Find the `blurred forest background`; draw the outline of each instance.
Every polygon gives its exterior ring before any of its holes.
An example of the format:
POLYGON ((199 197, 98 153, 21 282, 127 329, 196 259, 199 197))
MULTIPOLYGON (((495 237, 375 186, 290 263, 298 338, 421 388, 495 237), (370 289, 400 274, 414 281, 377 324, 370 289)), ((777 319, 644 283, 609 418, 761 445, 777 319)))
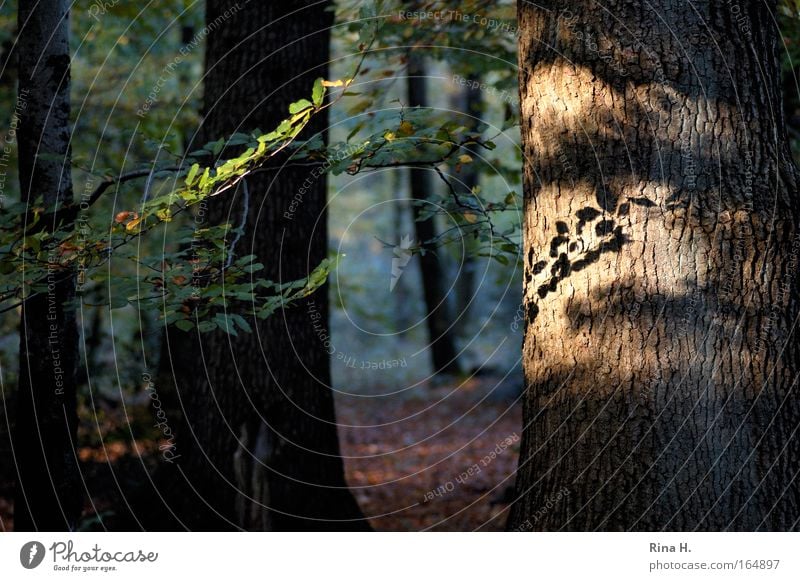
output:
MULTIPOLYGON (((480 219, 468 213, 457 218, 438 215, 431 221, 442 242, 435 254, 445 298, 438 313, 448 321, 457 359, 447 372, 438 374, 430 348, 421 254, 413 252, 418 236, 408 167, 352 174, 335 167, 328 177, 330 256, 340 256, 326 288, 332 306, 329 327, 318 332, 329 353, 346 479, 375 530, 500 530, 516 464, 522 426, 519 400, 522 388, 520 365, 522 335, 520 238, 522 161, 519 147, 515 3, 468 1, 411 5, 414 10, 443 11, 439 18, 404 18, 408 4, 384 2, 377 10, 382 24, 351 85, 330 111, 329 142, 358 142, 352 136, 382 133, 406 118, 414 124, 458 123, 481 133, 493 148, 480 150, 481 164, 466 156, 455 171, 463 192, 495 210, 492 227, 507 240, 503 252, 487 251, 480 236, 446 238, 443 233, 480 219), (410 76, 424 79, 426 103, 415 102, 410 76)), ((78 0, 71 5, 73 176, 76 195, 95 186, 98 179, 182 159, 193 148, 201 119, 204 65, 204 1, 170 0, 146 4, 78 0)), ((96 530, 136 527, 126 506, 157 466, 163 433, 154 425, 152 401, 142 372, 144 360, 154 377, 165 359, 163 313, 137 308, 124 290, 108 298, 102 280, 87 288, 79 313, 80 347, 78 451, 86 496, 79 529, 96 530)), ((13 530, 13 465, 7 435, 13 428, 19 352, 19 308, 0 314, 0 530, 13 530)), ((329 79, 347 79, 364 55, 364 2, 336 1, 329 79)), ((16 95, 15 61, 16 1, 2 0, 0 10, 0 141, 8 141, 14 126, 16 95)), ((781 5, 780 24, 787 50, 785 56, 787 117, 796 152, 800 152, 800 104, 794 81, 800 61, 800 13, 792 1, 781 5)), ((142 180, 118 185, 99 202, 93 215, 102 227, 142 197, 142 180)), ((2 194, 7 201, 20 199, 14 150, 3 168, 2 194)), ((165 251, 164 236, 142 237, 138 254, 157 257, 165 251)), ((174 395, 162 386, 158 394, 169 418, 181 413, 174 395)), ((429 204, 448 198, 445 183, 429 180, 429 204)), ((148 186, 153 192, 169 188, 173 179, 156 175, 148 186)), ((121 276, 135 266, 115 263, 108 276, 121 276)))

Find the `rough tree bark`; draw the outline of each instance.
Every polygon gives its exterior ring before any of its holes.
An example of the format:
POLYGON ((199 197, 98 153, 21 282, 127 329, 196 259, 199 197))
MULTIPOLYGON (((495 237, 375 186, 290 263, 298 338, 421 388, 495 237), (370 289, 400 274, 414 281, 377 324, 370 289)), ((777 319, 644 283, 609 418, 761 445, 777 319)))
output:
MULTIPOLYGON (((460 372, 455 341, 455 330, 448 303, 448 291, 442 259, 435 248, 429 248, 425 254, 419 256, 421 276, 426 312, 426 324, 428 331, 434 373, 456 374, 460 372)), ((419 219, 432 188, 430 177, 432 171, 422 168, 410 168, 409 173, 409 182, 416 236, 419 244, 424 244, 437 236, 435 220, 431 218, 423 221, 419 219)), ((428 107, 426 86, 425 70, 420 49, 413 49, 409 52, 407 83, 408 104, 412 107, 428 107)), ((444 256, 444 250, 439 251, 444 256)))
POLYGON ((527 393, 517 495, 508 526, 523 530, 796 530, 800 513, 798 425, 798 275, 800 244, 796 173, 785 132, 772 2, 659 1, 644 3, 616 0, 600 3, 576 1, 518 4, 522 130, 525 159, 525 304, 527 315, 523 354, 527 393))
MULTIPOLYGON (((195 529, 243 528, 251 530, 369 530, 368 526, 346 484, 339 450, 328 354, 314 329, 315 322, 327 329, 329 307, 326 286, 309 299, 264 321, 250 320, 255 332, 232 337, 220 332, 204 335, 192 352, 196 374, 179 369, 178 387, 186 418, 176 450, 183 458, 177 463, 193 489, 187 510, 181 511, 184 523, 195 529)), ((314 78, 327 76, 332 15, 330 2, 254 2, 244 5, 231 0, 208 0, 206 20, 209 30, 207 49, 204 104, 205 114, 200 142, 258 129, 269 131, 287 116, 289 103, 310 96, 314 78)), ((327 255, 326 177, 305 166, 260 172, 247 180, 247 189, 208 207, 208 222, 228 221, 237 226, 246 212, 245 230, 234 251, 238 255, 256 254, 266 268, 260 274, 271 280, 285 282, 307 276, 327 255), (292 203, 304 187, 299 204, 292 203)), ((313 120, 304 137, 325 132, 327 121, 321 114, 313 120)))
MULTIPOLYGON (((77 427, 76 390, 78 339, 74 304, 75 272, 52 268, 47 273, 48 291, 28 300, 22 309, 18 405, 13 447, 17 469, 17 488, 15 498, 15 530, 74 530, 81 512, 82 498, 78 462, 74 448, 77 427)), ((71 175, 69 114, 70 65, 68 3, 60 0, 20 0, 18 15, 19 97, 17 107, 19 118, 17 135, 22 198, 30 205, 42 205, 49 212, 70 204, 73 197, 71 175)))

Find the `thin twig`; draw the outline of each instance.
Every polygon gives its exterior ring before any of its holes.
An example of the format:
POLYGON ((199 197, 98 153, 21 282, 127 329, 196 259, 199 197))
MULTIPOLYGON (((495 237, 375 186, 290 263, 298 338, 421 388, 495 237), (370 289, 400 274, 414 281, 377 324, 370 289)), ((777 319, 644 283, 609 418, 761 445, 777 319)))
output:
POLYGON ((116 178, 107 178, 102 181, 93 192, 87 201, 87 206, 92 206, 111 185, 123 183, 135 179, 152 175, 154 173, 158 173, 166 171, 179 171, 184 168, 179 167, 170 167, 166 168, 162 168, 155 172, 150 169, 146 170, 139 170, 124 174, 116 178))
POLYGON ((235 248, 244 231, 249 211, 250 197, 246 179, 242 179, 243 193, 243 203, 242 214, 240 224, 235 237, 230 246, 228 254, 228 258, 226 262, 225 269, 229 268, 235 255, 235 248))

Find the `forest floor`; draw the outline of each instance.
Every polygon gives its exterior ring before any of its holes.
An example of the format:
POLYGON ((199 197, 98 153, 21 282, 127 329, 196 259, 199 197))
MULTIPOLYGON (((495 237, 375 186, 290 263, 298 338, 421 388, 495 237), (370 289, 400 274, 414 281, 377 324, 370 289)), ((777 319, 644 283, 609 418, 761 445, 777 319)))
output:
POLYGON ((353 398, 339 395, 337 409, 342 451, 345 461, 347 479, 361 507, 374 529, 380 531, 478 531, 504 530, 518 457, 522 422, 520 406, 507 401, 496 401, 489 395, 495 383, 485 379, 472 379, 464 383, 435 388, 417 387, 395 396, 353 398))
MULTIPOLYGON (((517 462, 521 429, 521 406, 491 398, 493 383, 484 378, 438 387, 420 386, 390 395, 337 394, 337 409, 342 453, 345 458, 346 477, 364 513, 376 531, 441 531, 504 530, 517 462)), ((146 478, 158 462, 156 441, 139 439, 134 441, 115 440, 101 445, 86 445, 79 449, 84 484, 88 493, 81 528, 86 530, 114 529, 114 515, 125 501, 114 490, 123 490, 146 478)), ((0 531, 13 530, 13 484, 10 480, 12 470, 3 470, 0 479, 0 531)), ((101 430, 119 429, 111 413, 101 430)))

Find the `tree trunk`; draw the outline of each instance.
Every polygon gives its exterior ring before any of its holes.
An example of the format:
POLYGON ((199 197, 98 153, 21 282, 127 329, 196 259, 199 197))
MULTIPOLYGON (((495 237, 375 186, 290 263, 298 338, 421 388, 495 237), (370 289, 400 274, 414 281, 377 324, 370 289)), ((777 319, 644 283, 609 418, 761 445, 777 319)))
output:
MULTIPOLYGON (((445 270, 435 247, 426 247, 425 243, 434 239, 437 235, 435 221, 433 217, 423 221, 418 220, 432 187, 430 179, 431 170, 422 168, 410 168, 409 179, 416 236, 418 242, 428 249, 425 253, 419 257, 424 298, 426 307, 426 324, 428 329, 433 368, 435 373, 457 374, 459 370, 455 340, 455 331, 448 303, 448 290, 445 278, 445 270)), ((425 71, 419 49, 412 49, 408 58, 408 79, 407 83, 408 103, 411 107, 428 107, 426 87, 425 71)), ((439 248, 439 252, 443 257, 446 253, 439 248)))
MULTIPOLYGON (((328 328, 328 302, 326 286, 308 299, 264 321, 250 320, 255 332, 234 337, 219 332, 203 335, 192 353, 196 374, 193 382, 177 378, 186 420, 176 452, 184 457, 176 462, 193 489, 184 523, 196 529, 243 528, 253 530, 366 530, 370 529, 346 485, 338 442, 328 354, 315 331, 314 324, 328 328)), ((328 76, 331 3, 253 2, 237 10, 233 0, 208 0, 206 17, 208 29, 204 106, 205 116, 200 142, 258 129, 270 131, 287 116, 289 103, 309 96, 315 78, 328 76)), ((274 281, 286 282, 307 276, 327 255, 326 178, 307 167, 287 167, 278 171, 262 171, 247 180, 247 191, 240 188, 234 196, 209 205, 209 222, 229 221, 236 227, 246 213, 245 230, 234 251, 238 255, 256 254, 266 268, 260 274, 274 281), (306 188, 294 212, 292 203, 302 188, 306 188)), ((326 116, 318 115, 304 134, 305 139, 326 131, 326 116)), ((271 167, 285 160, 272 160, 271 167)))
MULTIPOLYGON (((75 312, 75 273, 54 267, 47 270, 48 291, 28 300, 22 310, 18 406, 13 448, 17 466, 17 488, 15 500, 15 530, 74 530, 81 511, 82 497, 77 456, 74 448, 77 428, 76 391, 78 340, 75 312)), ((20 117, 18 132, 19 171, 22 197, 30 206, 42 204, 48 212, 72 203, 69 114, 70 65, 68 3, 56 0, 20 0, 18 16, 19 97, 17 107, 20 117)), ((53 246, 51 257, 57 260, 57 248, 53 246)))
MULTIPOLYGON (((470 237, 464 237, 462 243, 465 250, 460 258, 461 262, 455 289, 457 330, 459 335, 468 341, 470 328, 470 309, 476 297, 475 274, 476 262, 474 257, 476 246, 474 239, 470 237)), ((475 88, 481 86, 480 77, 469 74, 466 85, 457 94, 453 101, 453 109, 463 115, 463 125, 474 132, 482 123, 483 98, 480 89, 475 88)), ((463 196, 469 196, 480 183, 480 175, 474 164, 467 164, 462 167, 459 179, 463 196)))
POLYGON ((522 530, 796 530, 800 511, 798 424, 798 343, 794 328, 798 312, 798 270, 800 246, 796 172, 785 135, 776 31, 770 12, 775 3, 659 0, 649 4, 615 0, 602 5, 579 1, 518 4, 522 136, 525 158, 525 287, 526 325, 523 354, 527 393, 517 493, 509 527, 522 530))

